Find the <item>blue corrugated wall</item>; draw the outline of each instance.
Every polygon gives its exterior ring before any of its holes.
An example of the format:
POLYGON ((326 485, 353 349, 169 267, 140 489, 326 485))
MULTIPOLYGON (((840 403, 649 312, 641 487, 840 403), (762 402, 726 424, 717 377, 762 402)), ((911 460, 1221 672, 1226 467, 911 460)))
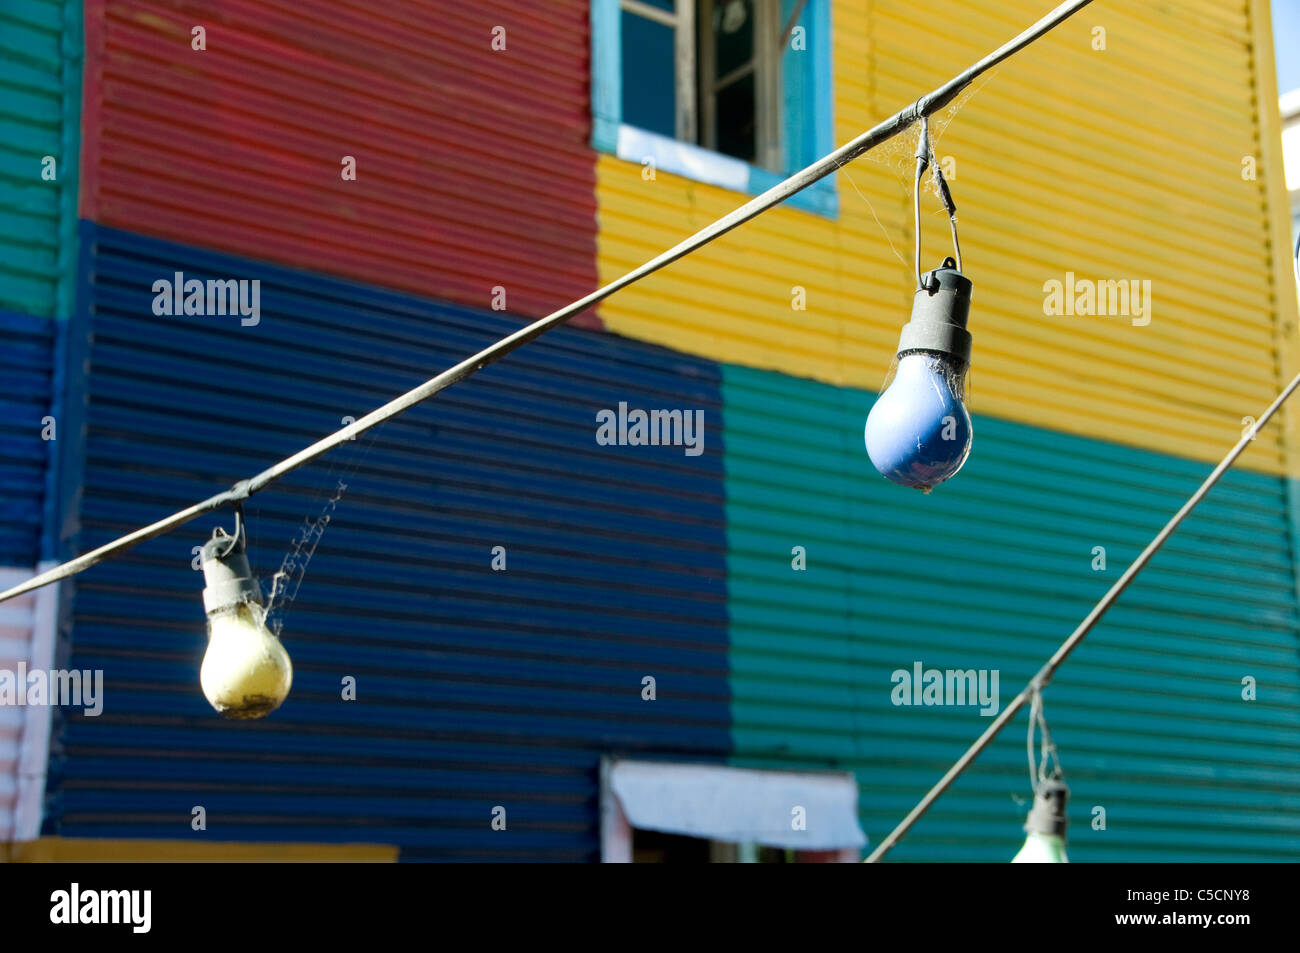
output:
MULTIPOLYGON (((193 807, 206 808, 208 838, 227 840, 360 841, 399 844, 406 858, 594 859, 598 855, 597 766, 600 752, 618 751, 721 760, 730 743, 719 368, 713 363, 603 334, 561 329, 357 442, 255 497, 245 506, 254 568, 266 579, 305 525, 325 511, 340 478, 347 483, 294 602, 283 612, 283 636, 296 664, 293 695, 270 720, 248 723, 223 722, 206 706, 196 683, 205 641, 198 572, 191 569, 192 551, 221 519, 205 518, 78 577, 68 664, 106 672, 105 709, 99 718, 68 714, 52 763, 47 831, 68 836, 189 837, 193 807), (702 408, 706 418, 705 452, 687 457, 680 447, 606 447, 595 442, 595 412, 621 402, 644 408, 702 408), (506 546, 506 571, 491 569, 493 546, 506 546), (341 700, 344 676, 357 679, 357 701, 341 700), (495 806, 506 807, 507 830, 490 828, 495 806), (656 700, 642 699, 644 676, 656 678, 656 700)), ((250 475, 519 326, 510 316, 470 311, 83 224, 84 308, 71 329, 73 354, 83 347, 89 368, 67 412, 87 429, 79 527, 63 548, 81 552, 250 475), (249 328, 236 317, 154 316, 152 283, 178 271, 187 277, 261 280, 261 321, 249 328)))
POLYGON ((0 349, 0 566, 31 568, 37 564, 49 443, 42 438, 43 420, 50 412, 52 385, 52 359, 55 324, 48 319, 0 311, 0 337, 5 343, 0 349))

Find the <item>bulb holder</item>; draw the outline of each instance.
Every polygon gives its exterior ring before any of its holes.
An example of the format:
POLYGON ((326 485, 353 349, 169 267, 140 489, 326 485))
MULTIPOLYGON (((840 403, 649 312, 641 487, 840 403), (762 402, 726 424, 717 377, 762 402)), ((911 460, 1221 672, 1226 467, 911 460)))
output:
POLYGON ((1035 801, 1024 826, 1025 832, 1065 837, 1067 828, 1066 809, 1069 793, 1068 786, 1062 781, 1054 779, 1040 781, 1035 797, 1035 801))
POLYGON ((260 587, 253 576, 247 556, 242 531, 233 537, 218 528, 211 539, 201 547, 200 560, 206 584, 202 594, 205 611, 208 615, 246 603, 262 604, 260 587))
POLYGON ((911 319, 901 330, 897 356, 914 351, 925 351, 949 356, 963 366, 969 365, 973 336, 966 330, 974 284, 958 270, 953 259, 948 256, 940 266, 924 275, 921 288, 915 292, 911 319))

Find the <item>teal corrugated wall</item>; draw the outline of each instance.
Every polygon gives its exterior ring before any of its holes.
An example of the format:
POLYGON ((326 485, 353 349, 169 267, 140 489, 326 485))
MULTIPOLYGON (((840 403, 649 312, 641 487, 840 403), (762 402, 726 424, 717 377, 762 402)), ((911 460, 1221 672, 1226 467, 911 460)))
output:
MULTIPOLYGON (((960 477, 925 496, 893 486, 875 474, 861 444, 862 426, 875 395, 727 365, 724 388, 734 761, 749 766, 852 769, 859 779, 862 824, 873 844, 881 839, 989 723, 975 708, 894 706, 892 672, 913 667, 998 670, 1000 702, 1011 699, 1208 471, 1209 465, 989 418, 976 417, 974 451, 960 477), (806 547, 807 569, 792 569, 794 546, 806 547), (1106 547, 1106 570, 1093 571, 1096 546, 1106 547)), ((1297 610, 1282 478, 1233 470, 1063 668, 1046 694, 1046 711, 1072 790, 1070 852, 1077 861, 1300 859, 1300 675, 1297 671, 1297 610), (1257 680, 1257 701, 1242 700, 1242 678, 1257 680), (1092 827, 1096 807, 1105 809, 1105 830, 1092 827)), ((1009 860, 1021 841, 1029 784, 1022 714, 890 855, 895 860, 1009 860)))
POLYGON ((0 309, 44 317, 70 315, 75 268, 80 96, 80 65, 82 61, 81 4, 59 0, 0 2, 0 309), (56 179, 43 179, 43 158, 54 157, 56 179))

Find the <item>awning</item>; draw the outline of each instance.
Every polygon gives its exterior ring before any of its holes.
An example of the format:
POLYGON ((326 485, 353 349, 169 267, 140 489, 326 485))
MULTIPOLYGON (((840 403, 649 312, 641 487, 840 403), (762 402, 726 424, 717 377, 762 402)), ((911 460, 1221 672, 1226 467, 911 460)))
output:
POLYGON ((857 818, 857 784, 852 774, 802 773, 620 759, 610 762, 609 783, 632 827, 735 843, 757 843, 765 846, 811 850, 830 850, 864 846, 868 842, 857 818))

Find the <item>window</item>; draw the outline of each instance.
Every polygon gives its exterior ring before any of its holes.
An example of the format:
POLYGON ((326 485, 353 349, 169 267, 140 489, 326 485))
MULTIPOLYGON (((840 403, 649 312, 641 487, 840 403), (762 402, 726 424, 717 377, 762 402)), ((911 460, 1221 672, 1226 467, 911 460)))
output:
MULTIPOLYGON (((751 193, 758 193, 832 149, 830 102, 830 0, 592 0, 593 146, 639 164, 652 161, 656 169, 751 193)), ((835 185, 828 179, 795 197, 790 203, 831 216, 836 212, 835 185)))
POLYGON ((784 165, 780 155, 780 48, 783 44, 784 29, 777 17, 777 0, 697 0, 699 12, 698 95, 701 145, 779 173, 784 165))
POLYGON ((640 129, 693 144, 780 172, 780 47, 783 43, 784 25, 778 20, 778 0, 621 0, 622 121, 640 129))
POLYGON ((694 61, 694 23, 690 0, 621 0, 622 120, 638 128, 687 142, 695 141, 696 134, 692 68, 694 61))

